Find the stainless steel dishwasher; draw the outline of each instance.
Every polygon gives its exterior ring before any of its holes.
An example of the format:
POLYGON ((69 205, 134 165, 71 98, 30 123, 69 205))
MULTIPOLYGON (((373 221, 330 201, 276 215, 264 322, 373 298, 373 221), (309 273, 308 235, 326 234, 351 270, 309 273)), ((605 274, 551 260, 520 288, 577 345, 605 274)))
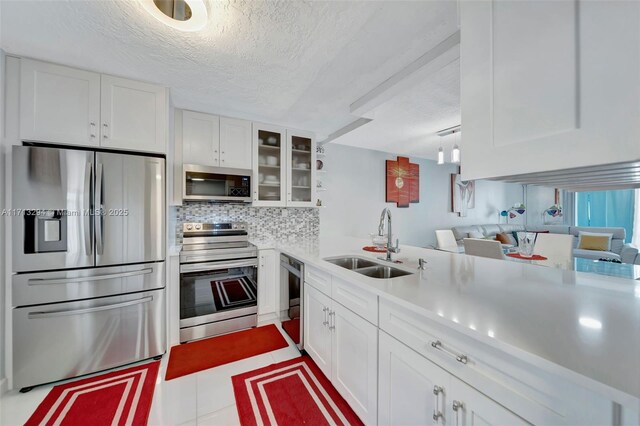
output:
POLYGON ((300 350, 304 348, 303 329, 303 318, 304 264, 297 260, 286 255, 282 254, 280 257, 281 276, 280 318, 283 329, 297 345, 300 350))

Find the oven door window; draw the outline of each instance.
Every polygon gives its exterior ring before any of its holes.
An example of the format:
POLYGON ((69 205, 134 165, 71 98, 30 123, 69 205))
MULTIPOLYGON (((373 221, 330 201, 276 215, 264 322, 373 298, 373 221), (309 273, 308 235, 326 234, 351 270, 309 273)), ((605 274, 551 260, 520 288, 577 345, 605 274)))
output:
POLYGON ((250 196, 250 177, 248 176, 221 174, 204 172, 186 171, 185 192, 187 196, 214 197, 246 197, 250 196))
POLYGON ((257 305, 257 266, 244 266, 203 272, 181 273, 180 300, 180 319, 185 319, 248 307, 257 305))

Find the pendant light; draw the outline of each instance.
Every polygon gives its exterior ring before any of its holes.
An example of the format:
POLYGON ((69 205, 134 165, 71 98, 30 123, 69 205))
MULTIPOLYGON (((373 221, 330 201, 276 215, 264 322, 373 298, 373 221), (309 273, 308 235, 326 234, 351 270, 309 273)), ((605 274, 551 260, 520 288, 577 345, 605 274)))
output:
MULTIPOLYGON (((461 126, 457 125, 437 132, 438 136, 442 137, 454 134, 460 135, 461 130, 461 126)), ((451 163, 458 164, 460 163, 460 148, 456 142, 451 152, 451 163)), ((441 146, 438 151, 438 160, 437 165, 444 165, 444 152, 441 146)), ((458 136, 458 141, 460 140, 460 136, 458 136)))
POLYGON ((454 163, 460 163, 460 150, 457 144, 455 144, 452 150, 451 155, 451 162, 454 163))

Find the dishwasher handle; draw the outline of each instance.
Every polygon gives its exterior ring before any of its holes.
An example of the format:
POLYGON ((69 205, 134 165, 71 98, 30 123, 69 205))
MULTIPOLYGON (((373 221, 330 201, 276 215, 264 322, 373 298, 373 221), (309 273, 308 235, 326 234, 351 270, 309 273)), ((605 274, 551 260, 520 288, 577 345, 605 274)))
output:
MULTIPOLYGON (((294 268, 296 267, 291 266, 290 262, 281 259, 280 266, 288 271, 295 276, 301 279, 303 278, 301 268, 299 269, 294 268)), ((295 262, 297 263, 302 266, 303 265, 299 262, 295 262)))

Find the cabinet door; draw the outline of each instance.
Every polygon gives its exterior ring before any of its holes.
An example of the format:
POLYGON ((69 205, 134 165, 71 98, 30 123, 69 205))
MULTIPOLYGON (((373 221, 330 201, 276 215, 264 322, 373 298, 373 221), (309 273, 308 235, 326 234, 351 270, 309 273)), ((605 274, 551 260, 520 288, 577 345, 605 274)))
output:
POLYGON ((195 164, 209 166, 219 166, 220 124, 220 120, 218 116, 190 111, 182 111, 182 142, 183 164, 195 164))
POLYGON ((304 290, 304 307, 303 311, 304 319, 304 348, 306 351, 315 362, 327 378, 331 379, 331 332, 329 329, 329 310, 332 300, 312 287, 307 285, 304 290))
POLYGON ((101 81, 101 146, 107 148, 164 153, 166 149, 167 115, 166 88, 158 86, 111 76, 103 75, 101 81))
POLYGON ((253 122, 253 154, 252 158, 253 168, 253 206, 286 207, 286 134, 283 128, 253 122))
POLYGON ((334 301, 332 311, 330 315, 330 328, 332 332, 332 373, 331 377, 332 383, 336 389, 345 399, 365 424, 376 424, 377 420, 378 328, 334 301))
POLYGON ((640 2, 570 1, 551 2, 527 0, 523 1, 472 1, 460 2, 462 37, 460 46, 461 70, 462 156, 462 179, 470 180, 628 161, 640 159, 640 127, 638 123, 640 110, 640 2))
POLYGON ((271 250, 259 250, 259 256, 258 279, 258 315, 275 314, 276 310, 277 269, 278 266, 275 251, 271 250))
POLYGON ((315 143, 313 134, 306 132, 287 130, 287 165, 286 169, 287 175, 287 206, 296 207, 310 207, 315 206, 316 160, 315 143))
POLYGON ((415 425, 446 424, 445 414, 449 395, 450 374, 384 332, 380 331, 379 360, 379 425, 415 425))
POLYGON ((224 117, 220 117, 220 166, 245 169, 251 169, 252 165, 252 145, 251 122, 249 121, 224 117))
POLYGON ((90 146, 99 146, 100 94, 100 74, 65 67, 26 59, 22 59, 20 77, 20 140, 26 140, 90 146))
POLYGON ((452 376, 451 379, 451 400, 449 404, 450 414, 450 425, 455 426, 506 426, 527 425, 531 424, 470 386, 452 376))

